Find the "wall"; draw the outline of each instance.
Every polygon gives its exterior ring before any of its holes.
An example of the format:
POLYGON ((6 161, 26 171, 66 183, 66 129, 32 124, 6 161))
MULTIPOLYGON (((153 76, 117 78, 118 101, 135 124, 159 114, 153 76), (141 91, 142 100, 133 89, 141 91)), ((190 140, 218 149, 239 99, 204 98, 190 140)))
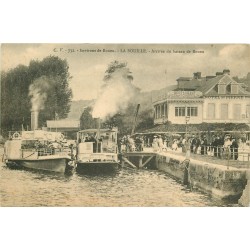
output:
MULTIPOLYGON (((189 171, 189 175, 188 178, 191 185, 211 194, 216 197, 222 199, 235 198, 239 199, 240 198, 245 187, 247 182, 246 175, 246 170, 242 169, 238 169, 231 167, 227 168, 226 166, 190 159, 190 162, 188 167, 189 171)), ((172 154, 167 152, 163 154, 158 154, 156 158, 156 165, 157 169, 165 172, 183 182, 186 177, 185 172, 186 165, 185 156, 172 154)))
POLYGON ((249 122, 249 118, 243 118, 243 115, 246 116, 247 104, 248 106, 250 102, 250 98, 242 98, 244 99, 236 98, 231 98, 221 97, 219 98, 206 98, 204 99, 203 110, 203 122, 209 122, 213 123, 216 122, 223 123, 227 122, 238 123, 245 123, 249 122), (215 118, 213 119, 209 118, 207 113, 208 111, 208 103, 214 103, 215 105, 215 118), (234 113, 233 109, 235 104, 241 104, 240 120, 233 117, 233 113, 234 113), (222 116, 221 111, 221 104, 227 104, 228 106, 228 119, 221 119, 222 116))
POLYGON ((197 124, 202 123, 203 114, 202 107, 202 103, 196 102, 185 103, 177 102, 179 103, 175 102, 174 103, 170 103, 168 104, 169 106, 168 120, 172 122, 174 124, 184 124, 186 123, 185 116, 175 116, 175 107, 198 107, 198 115, 196 116, 191 116, 188 122, 190 124, 197 124))
POLYGON ((239 203, 241 206, 250 207, 250 171, 248 170, 247 176, 248 180, 247 184, 240 199, 239 198, 239 203))

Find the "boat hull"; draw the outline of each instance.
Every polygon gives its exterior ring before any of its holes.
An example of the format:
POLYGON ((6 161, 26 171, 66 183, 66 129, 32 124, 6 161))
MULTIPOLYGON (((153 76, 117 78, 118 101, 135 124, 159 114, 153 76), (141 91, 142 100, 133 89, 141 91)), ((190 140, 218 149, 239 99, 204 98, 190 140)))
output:
POLYGON ((48 159, 24 160, 14 160, 9 162, 8 165, 11 165, 12 162, 16 169, 18 165, 19 166, 24 168, 33 169, 42 170, 55 172, 64 173, 68 164, 69 160, 70 159, 64 158, 58 158, 54 159, 48 159))
POLYGON ((115 172, 117 169, 118 171, 119 166, 118 162, 78 162, 76 168, 76 172, 79 173, 93 173, 97 174, 115 172))

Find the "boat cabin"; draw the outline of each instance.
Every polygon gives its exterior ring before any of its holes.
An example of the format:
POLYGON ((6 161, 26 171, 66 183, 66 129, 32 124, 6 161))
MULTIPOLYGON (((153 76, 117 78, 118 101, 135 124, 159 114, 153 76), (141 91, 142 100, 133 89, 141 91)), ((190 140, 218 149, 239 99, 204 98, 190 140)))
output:
POLYGON ((78 146, 80 151, 84 151, 86 153, 117 153, 117 130, 113 129, 114 130, 106 129, 99 129, 101 130, 93 129, 89 129, 85 130, 82 130, 77 133, 77 138, 78 146))

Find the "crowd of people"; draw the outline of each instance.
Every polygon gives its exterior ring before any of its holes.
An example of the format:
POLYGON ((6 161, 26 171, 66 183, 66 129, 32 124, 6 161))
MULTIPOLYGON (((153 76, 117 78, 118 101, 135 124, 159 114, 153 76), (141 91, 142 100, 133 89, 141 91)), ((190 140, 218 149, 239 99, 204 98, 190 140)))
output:
POLYGON ((128 152, 139 151, 143 151, 144 143, 144 138, 140 136, 136 136, 134 139, 133 137, 129 135, 125 135, 119 140, 118 141, 118 146, 119 152, 128 152))
POLYGON ((122 137, 119 142, 119 151, 124 152, 143 151, 143 148, 148 147, 152 147, 154 152, 172 151, 176 151, 185 153, 189 150, 193 154, 207 155, 222 158, 238 160, 238 149, 242 141, 228 134, 223 136, 221 135, 216 135, 210 136, 209 141, 206 135, 192 135, 188 137, 185 136, 171 137, 164 135, 156 134, 154 135, 140 135, 133 137, 129 135, 122 137))

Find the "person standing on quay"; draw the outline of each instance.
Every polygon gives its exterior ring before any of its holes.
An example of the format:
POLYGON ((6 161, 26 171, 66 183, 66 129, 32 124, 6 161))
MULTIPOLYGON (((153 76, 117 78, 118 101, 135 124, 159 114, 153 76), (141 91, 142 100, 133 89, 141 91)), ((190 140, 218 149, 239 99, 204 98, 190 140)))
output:
POLYGON ((202 140, 201 141, 201 155, 207 154, 207 141, 206 136, 203 136, 202 140))
POLYGON ((163 140, 160 134, 158 137, 158 142, 159 152, 162 152, 163 146, 163 140))
POLYGON ((196 145, 197 140, 196 139, 193 134, 191 142, 191 153, 194 153, 196 145))
POLYGON ((158 151, 158 145, 157 136, 154 136, 153 143, 152 142, 153 151, 156 152, 158 151))
POLYGON ((238 148, 239 146, 235 138, 233 138, 232 141, 232 143, 230 147, 231 151, 231 158, 235 160, 239 159, 238 158, 238 148))

